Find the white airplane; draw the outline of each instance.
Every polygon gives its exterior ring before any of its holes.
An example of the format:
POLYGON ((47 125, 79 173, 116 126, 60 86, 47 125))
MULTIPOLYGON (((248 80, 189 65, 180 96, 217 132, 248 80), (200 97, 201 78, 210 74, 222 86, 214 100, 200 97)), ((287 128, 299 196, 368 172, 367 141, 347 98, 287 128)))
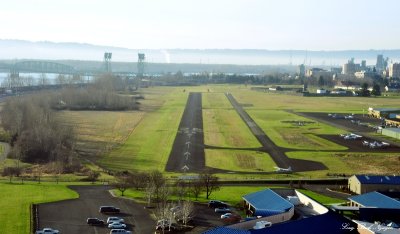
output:
POLYGON ((290 165, 288 168, 286 168, 274 167, 276 172, 292 172, 292 169, 290 165))
POLYGON ((348 134, 340 134, 341 138, 342 137, 346 140, 353 140, 362 138, 362 136, 352 133, 348 134))

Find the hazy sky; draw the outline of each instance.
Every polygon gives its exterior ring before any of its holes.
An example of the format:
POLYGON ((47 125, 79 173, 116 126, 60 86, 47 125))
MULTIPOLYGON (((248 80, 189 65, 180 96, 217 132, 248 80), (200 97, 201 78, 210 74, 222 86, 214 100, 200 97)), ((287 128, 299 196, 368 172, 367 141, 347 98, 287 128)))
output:
POLYGON ((38 41, 75 42, 143 49, 156 49, 189 48, 204 49, 208 48, 255 49, 268 49, 273 50, 286 49, 331 50, 356 49, 400 49, 400 1, 396 0, 144 0, 140 1, 132 0, 0 0, 0 39, 16 39, 38 41))

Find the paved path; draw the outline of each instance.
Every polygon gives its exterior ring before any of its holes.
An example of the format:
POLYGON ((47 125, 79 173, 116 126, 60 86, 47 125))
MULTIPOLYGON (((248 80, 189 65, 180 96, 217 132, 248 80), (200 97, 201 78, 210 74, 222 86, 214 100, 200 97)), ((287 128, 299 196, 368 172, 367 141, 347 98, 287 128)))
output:
POLYGON ((166 167, 166 171, 185 172, 201 172, 205 167, 204 137, 203 132, 202 105, 202 97, 201 93, 190 93, 186 105, 173 146, 166 167))

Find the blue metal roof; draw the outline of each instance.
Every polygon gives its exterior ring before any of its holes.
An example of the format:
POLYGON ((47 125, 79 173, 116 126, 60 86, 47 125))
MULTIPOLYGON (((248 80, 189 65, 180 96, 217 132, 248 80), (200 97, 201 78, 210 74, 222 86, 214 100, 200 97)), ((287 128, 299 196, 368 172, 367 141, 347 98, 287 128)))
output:
POLYGON ((254 216, 261 216, 265 217, 285 212, 292 208, 294 205, 270 189, 266 189, 261 191, 260 191, 243 196, 243 199, 250 204, 255 208, 254 216))
POLYGON ((235 229, 231 228, 223 227, 219 227, 203 232, 203 234, 250 234, 250 231, 246 230, 235 229))
POLYGON ((373 192, 367 193, 360 195, 354 196, 347 198, 351 201, 353 201, 365 207, 389 208, 400 209, 400 202, 394 199, 375 191, 373 192))
POLYGON ((358 233, 356 224, 340 215, 331 211, 327 212, 327 213, 297 220, 294 220, 282 223, 274 224, 270 227, 265 228, 256 230, 250 230, 252 234, 276 234, 299 233, 312 233, 335 234, 341 234, 358 233))
POLYGON ((387 176, 369 175, 355 175, 358 180, 359 180, 361 184, 387 184, 400 185, 400 176, 387 176))
POLYGON ((297 220, 293 220, 286 222, 282 223, 274 224, 270 227, 265 228, 256 230, 252 229, 248 230, 242 230, 234 229, 226 227, 221 227, 217 228, 204 232, 206 234, 277 234, 300 233, 313 233, 336 234, 343 234, 358 233, 357 229, 357 225, 355 223, 332 211, 328 211, 327 213, 297 220))

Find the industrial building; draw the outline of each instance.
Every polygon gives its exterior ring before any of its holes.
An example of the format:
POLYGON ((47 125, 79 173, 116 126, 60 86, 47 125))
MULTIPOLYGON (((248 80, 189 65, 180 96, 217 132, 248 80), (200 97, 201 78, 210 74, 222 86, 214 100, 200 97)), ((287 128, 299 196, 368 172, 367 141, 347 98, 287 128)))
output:
POLYGON ((343 64, 342 70, 342 74, 347 75, 353 75, 357 72, 361 70, 360 68, 361 68, 360 64, 355 64, 354 61, 354 57, 347 62, 348 63, 343 64))
POLYGON ((307 69, 306 73, 306 77, 313 77, 318 78, 322 76, 322 77, 327 78, 332 78, 334 73, 330 71, 325 70, 320 68, 310 68, 312 69, 307 69))
MULTIPOLYGON (((400 139, 400 128, 383 128, 381 132, 382 134, 383 135, 398 139, 400 139)), ((394 125, 395 124, 400 125, 400 122, 396 122, 392 121, 394 125)), ((386 123, 386 120, 385 121, 386 123)))
POLYGON ((400 209, 400 202, 390 197, 378 192, 374 191, 372 192, 371 192, 355 196, 349 197, 350 202, 350 206, 363 207, 381 208, 392 209, 400 209))
POLYGON ((389 66, 389 77, 394 78, 400 78, 400 63, 391 63, 389 66))
POLYGON ((244 207, 248 216, 258 216, 265 217, 279 215, 279 220, 286 221, 292 217, 294 213, 294 205, 271 189, 266 189, 264 190, 249 194, 243 197, 244 203, 244 207))
POLYGON ((350 191, 355 193, 357 194, 361 194, 370 192, 375 191, 400 191, 400 176, 388 176, 368 175, 352 175, 348 180, 348 187, 350 191))
POLYGON ((372 107, 368 108, 368 113, 370 117, 381 118, 389 118, 390 113, 391 114, 398 113, 400 114, 400 108, 370 108, 372 107))

